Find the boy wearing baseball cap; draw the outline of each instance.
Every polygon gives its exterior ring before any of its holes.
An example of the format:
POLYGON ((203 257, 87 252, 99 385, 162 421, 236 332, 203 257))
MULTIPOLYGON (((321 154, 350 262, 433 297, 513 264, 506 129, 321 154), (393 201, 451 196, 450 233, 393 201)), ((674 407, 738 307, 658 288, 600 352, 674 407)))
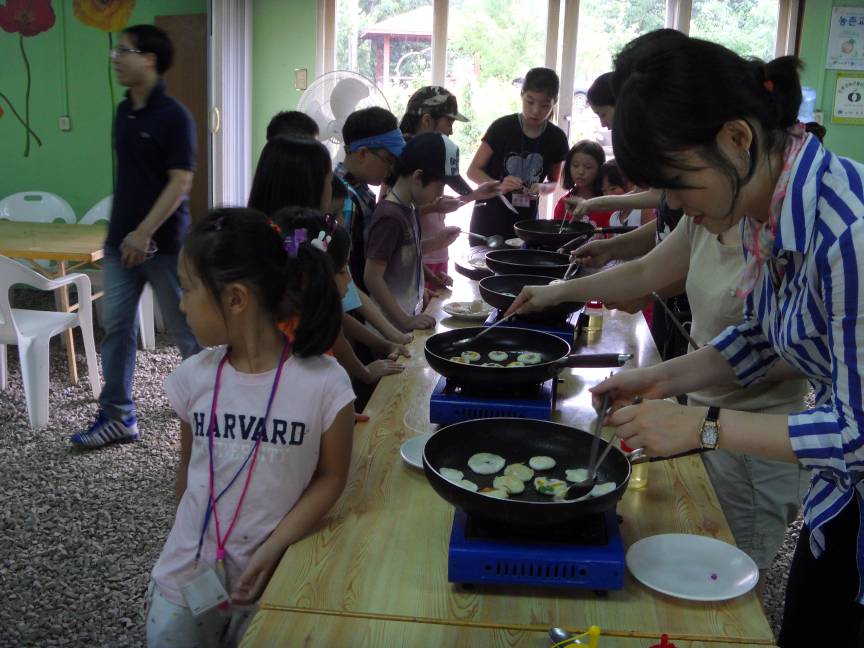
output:
MULTIPOLYGON (((425 247, 441 245, 442 241, 428 239, 422 243, 417 206, 430 204, 443 194, 445 184, 462 194, 468 186, 459 174, 459 148, 447 137, 439 133, 423 133, 412 138, 406 145, 396 165, 396 181, 384 199, 375 209, 368 238, 364 277, 369 292, 395 326, 405 331, 433 328, 435 324, 434 318, 423 312, 423 275, 422 256, 425 247)), ((455 227, 443 243, 448 246, 459 233, 455 227)))
POLYGON ((370 107, 353 112, 348 116, 342 129, 343 140, 345 144, 345 160, 334 169, 334 176, 344 184, 351 201, 350 222, 344 223, 352 237, 352 248, 349 266, 354 281, 361 290, 366 290, 363 280, 365 261, 364 254, 376 200, 368 185, 380 185, 389 175, 404 146, 404 139, 397 126, 396 117, 384 108, 370 107))

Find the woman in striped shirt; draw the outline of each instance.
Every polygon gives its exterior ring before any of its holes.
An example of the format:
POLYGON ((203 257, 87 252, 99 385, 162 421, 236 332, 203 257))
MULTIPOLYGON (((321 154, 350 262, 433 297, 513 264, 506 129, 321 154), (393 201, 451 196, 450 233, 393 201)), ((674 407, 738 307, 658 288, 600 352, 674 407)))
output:
POLYGON ((801 97, 797 58, 783 57, 767 64, 743 58, 717 44, 690 38, 638 40, 626 47, 636 61, 618 86, 613 135, 615 158, 635 183, 665 189, 671 207, 682 208, 694 222, 717 234, 739 223, 747 262, 737 290, 745 300, 744 322, 729 328, 697 352, 652 367, 622 372, 593 389, 595 396, 610 394, 617 408, 609 419, 630 447, 644 447, 652 455, 665 456, 697 448, 728 450, 803 464, 812 475, 804 506, 804 522, 787 585, 786 608, 779 643, 783 648, 811 645, 813 635, 832 648, 864 647, 864 406, 862 388, 864 337, 857 329, 858 318, 864 315, 864 282, 858 273, 864 257, 864 166, 831 153, 796 123, 801 97), (815 407, 785 416, 675 405, 658 399, 735 381, 743 387, 762 380, 806 376, 815 392, 815 407), (637 395, 646 401, 632 405, 637 395))

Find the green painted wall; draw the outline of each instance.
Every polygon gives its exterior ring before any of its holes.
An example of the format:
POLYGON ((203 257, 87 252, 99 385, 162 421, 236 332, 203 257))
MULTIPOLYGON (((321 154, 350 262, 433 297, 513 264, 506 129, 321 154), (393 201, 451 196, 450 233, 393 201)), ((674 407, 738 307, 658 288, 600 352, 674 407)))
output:
POLYGON ((295 108, 301 92, 294 89, 294 68, 307 68, 309 83, 315 78, 315 59, 317 24, 317 0, 254 0, 252 64, 253 68, 252 91, 252 127, 253 145, 252 152, 253 170, 265 141, 266 127, 273 115, 280 111, 295 108))
POLYGON ((864 162, 864 125, 835 124, 831 122, 831 118, 837 74, 837 70, 826 70, 825 65, 832 6, 847 6, 864 7, 864 0, 808 0, 805 5, 805 11, 799 55, 806 65, 801 79, 803 85, 815 88, 817 93, 816 104, 823 111, 824 117, 823 123, 827 129, 825 141, 826 146, 837 154, 849 157, 864 162))
MULTIPOLYGON (((69 202, 79 218, 94 204, 112 191, 110 138, 113 110, 109 88, 109 42, 107 33, 82 24, 73 16, 71 0, 55 0, 52 4, 57 20, 50 30, 23 40, 31 68, 30 126, 42 140, 42 147, 31 141, 29 158, 24 157, 25 130, 13 115, 6 102, 0 99, 4 113, 0 120, 0 197, 24 190, 42 190, 58 194, 69 202), (57 119, 66 113, 71 117, 72 131, 60 132, 57 119)), ((0 92, 8 96, 19 113, 23 113, 26 82, 25 68, 19 48, 19 36, 0 30, 0 92)), ((174 15, 206 12, 207 0, 138 0, 128 24, 152 23, 156 15, 174 15)), ((125 90, 115 84, 115 98, 119 103, 125 90)))

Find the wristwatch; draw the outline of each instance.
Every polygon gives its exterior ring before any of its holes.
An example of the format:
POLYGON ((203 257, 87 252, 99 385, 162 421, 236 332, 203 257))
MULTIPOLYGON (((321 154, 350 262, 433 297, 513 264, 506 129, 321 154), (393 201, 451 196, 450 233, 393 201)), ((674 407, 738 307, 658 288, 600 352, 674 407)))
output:
POLYGON ((701 448, 709 450, 713 450, 717 448, 719 440, 720 428, 719 422, 720 408, 715 406, 708 407, 708 412, 703 422, 700 432, 700 440, 701 448))

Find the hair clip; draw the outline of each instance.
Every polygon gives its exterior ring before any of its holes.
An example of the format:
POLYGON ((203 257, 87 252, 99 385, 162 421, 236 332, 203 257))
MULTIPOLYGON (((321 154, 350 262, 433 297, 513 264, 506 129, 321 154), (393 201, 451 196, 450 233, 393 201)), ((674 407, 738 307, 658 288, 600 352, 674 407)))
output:
POLYGON ((290 258, 296 258, 301 244, 308 241, 307 229, 296 229, 292 235, 285 238, 283 244, 284 249, 290 258))
POLYGON ((327 226, 330 235, 334 234, 335 231, 339 223, 337 217, 333 214, 328 212, 324 215, 325 223, 327 226))
POLYGON ((765 79, 767 80, 763 81, 763 85, 765 88, 769 93, 773 93, 774 91, 774 82, 769 79, 765 79))
POLYGON ((280 237, 280 239, 283 235, 281 228, 273 221, 269 218, 267 218, 266 221, 267 225, 277 233, 280 237))
POLYGON ((332 237, 325 232, 321 230, 316 238, 311 241, 310 240, 310 244, 323 252, 326 252, 329 246, 332 237))

